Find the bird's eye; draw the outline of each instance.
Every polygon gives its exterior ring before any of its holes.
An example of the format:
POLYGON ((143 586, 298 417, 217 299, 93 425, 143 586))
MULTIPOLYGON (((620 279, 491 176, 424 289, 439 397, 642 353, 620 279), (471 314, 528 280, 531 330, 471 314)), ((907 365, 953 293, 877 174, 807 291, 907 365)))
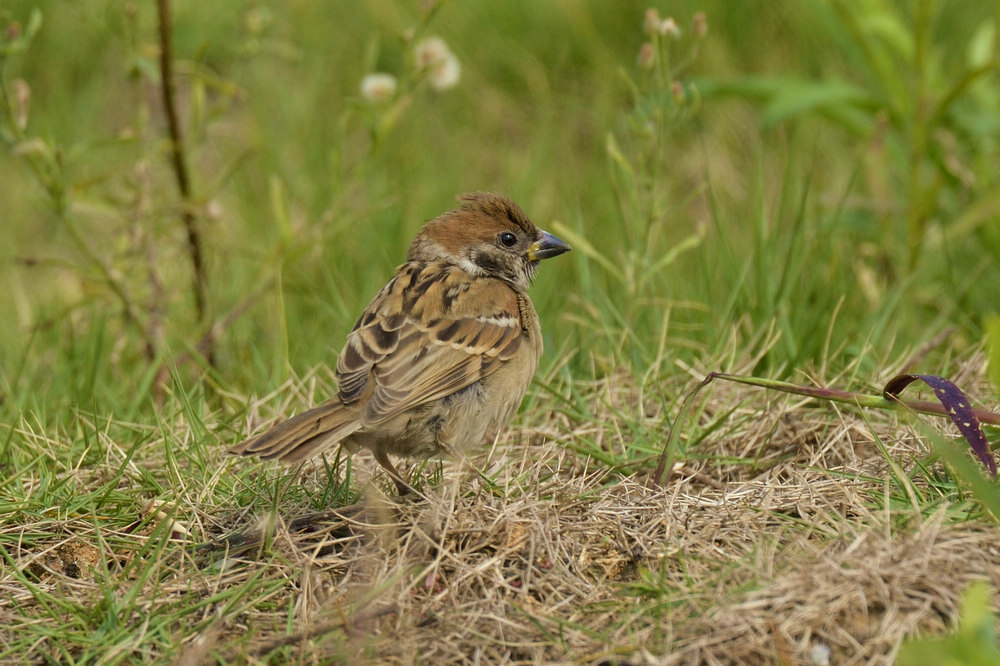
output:
POLYGON ((499 234, 498 238, 501 244, 506 247, 513 247, 517 242, 517 238, 515 234, 509 231, 507 232, 503 232, 499 234))

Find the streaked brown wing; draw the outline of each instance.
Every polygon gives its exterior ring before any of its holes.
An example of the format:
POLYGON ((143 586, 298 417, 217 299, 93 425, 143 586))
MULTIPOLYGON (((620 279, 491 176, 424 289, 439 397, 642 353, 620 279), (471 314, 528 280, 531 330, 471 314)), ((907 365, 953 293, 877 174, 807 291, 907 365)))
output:
POLYGON ((522 325, 517 293, 503 281, 485 278, 469 279, 468 274, 455 267, 432 264, 406 266, 375 298, 350 334, 337 366, 338 383, 341 399, 346 403, 367 397, 361 416, 362 426, 374 426, 416 406, 442 398, 474 383, 493 372, 501 362, 511 358, 522 342, 522 325))

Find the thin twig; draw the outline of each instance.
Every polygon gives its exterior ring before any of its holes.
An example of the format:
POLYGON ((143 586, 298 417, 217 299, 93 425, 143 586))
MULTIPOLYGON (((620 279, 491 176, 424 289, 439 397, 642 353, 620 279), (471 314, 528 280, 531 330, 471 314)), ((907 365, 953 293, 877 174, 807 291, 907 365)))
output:
MULTIPOLYGON (((181 216, 187 234, 188 248, 193 270, 194 296, 197 316, 200 322, 205 322, 207 311, 207 280, 204 263, 202 239, 191 207, 192 200, 189 174, 186 162, 182 132, 175 102, 172 62, 171 33, 172 29, 169 0, 157 0, 159 21, 161 90, 171 144, 171 159, 182 202, 181 216)), ((207 356, 211 364, 211 352, 207 356)))

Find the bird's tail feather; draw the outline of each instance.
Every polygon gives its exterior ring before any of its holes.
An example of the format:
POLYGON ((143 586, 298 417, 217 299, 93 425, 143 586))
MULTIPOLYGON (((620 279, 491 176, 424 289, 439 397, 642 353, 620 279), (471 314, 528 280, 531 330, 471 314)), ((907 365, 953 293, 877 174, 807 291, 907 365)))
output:
POLYGON ((242 442, 229 449, 228 453, 234 455, 255 455, 263 459, 277 458, 285 462, 295 462, 309 457, 349 436, 361 427, 355 409, 345 406, 336 398, 278 424, 261 435, 242 442))

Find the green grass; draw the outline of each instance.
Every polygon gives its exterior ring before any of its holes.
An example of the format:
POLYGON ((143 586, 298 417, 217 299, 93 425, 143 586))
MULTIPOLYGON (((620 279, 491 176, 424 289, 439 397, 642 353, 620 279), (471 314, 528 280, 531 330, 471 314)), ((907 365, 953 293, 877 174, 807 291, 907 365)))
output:
MULTIPOLYGON (((255 644, 256 631, 280 637, 301 631, 303 594, 332 594, 302 572, 341 570, 304 558, 304 550, 332 548, 319 537, 289 541, 281 525, 301 515, 368 500, 368 468, 333 452, 317 465, 289 468, 223 457, 221 451, 274 417, 295 412, 333 392, 335 355, 357 315, 402 259, 413 232, 468 190, 500 190, 519 202, 536 223, 572 242, 575 251, 544 266, 533 290, 547 350, 512 439, 559 442, 557 456, 484 466, 481 504, 530 498, 533 483, 547 501, 601 502, 616 484, 651 473, 686 392, 709 370, 729 371, 872 392, 945 328, 951 335, 918 358, 920 371, 956 378, 980 406, 997 406, 997 287, 1000 282, 1000 98, 997 91, 1000 9, 980 2, 679 2, 670 6, 683 35, 657 39, 657 66, 641 68, 644 2, 558 2, 174 3, 174 68, 193 195, 184 203, 178 194, 160 96, 155 3, 7 1, 0 11, 0 234, 0 546, 8 592, 0 659, 114 663, 256 656, 273 662, 302 657, 295 646, 255 644), (90 585, 25 573, 23 563, 76 538, 88 543, 100 564, 90 585), (434 34, 443 37, 463 65, 459 86, 437 92, 414 70, 411 40, 434 34), (199 318, 181 215, 192 212, 205 247, 208 313, 199 318), (258 565, 194 545, 259 530, 258 565), (379 107, 360 98, 359 81, 374 70, 399 77, 397 98, 379 107), (694 35, 691 20, 697 10, 707 15, 708 35, 694 35), (202 345, 216 323, 210 359, 202 345)), ((992 531, 996 489, 944 450, 936 434, 881 419, 848 428, 832 412, 810 432, 817 442, 854 441, 825 473, 786 429, 784 401, 729 387, 702 396, 690 410, 672 458, 709 479, 750 484, 787 464, 860 489, 856 511, 893 514, 893 529, 915 534, 941 510, 954 523, 992 531)), ((730 571, 752 571, 762 589, 776 572, 753 564, 777 547, 871 526, 842 518, 785 520, 745 551, 670 556, 631 565, 616 597, 586 601, 587 617, 620 616, 605 632, 576 617, 524 615, 552 645, 547 660, 587 659, 590 649, 668 651, 692 619, 747 592, 725 584, 730 571)), ((443 562, 416 559, 391 570, 390 581, 336 602, 347 618, 397 583, 423 595, 415 572, 464 581, 443 562)), ((384 645, 345 632, 317 639, 326 655, 384 657, 384 645)), ((429 492, 445 493, 453 469, 431 463, 419 472, 429 492)))

